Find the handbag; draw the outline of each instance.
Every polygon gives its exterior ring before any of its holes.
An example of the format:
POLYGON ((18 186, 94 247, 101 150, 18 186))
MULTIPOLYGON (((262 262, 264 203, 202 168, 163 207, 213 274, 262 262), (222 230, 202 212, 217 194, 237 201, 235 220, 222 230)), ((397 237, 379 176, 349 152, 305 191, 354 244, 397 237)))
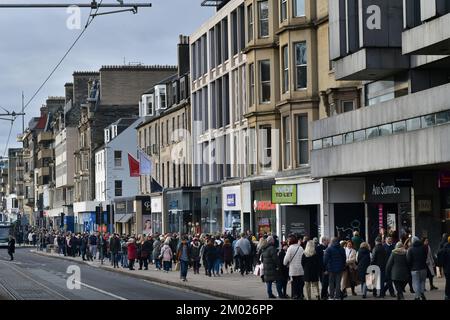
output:
POLYGON ((257 276, 262 276, 264 275, 264 271, 263 264, 261 263, 257 265, 256 266, 254 271, 254 275, 257 276))
POLYGON ((175 271, 180 271, 180 264, 178 261, 175 266, 175 271))
POLYGON ((376 278, 374 273, 373 273, 366 274, 366 278, 365 276, 366 281, 366 285, 369 290, 377 289, 376 288, 376 278))

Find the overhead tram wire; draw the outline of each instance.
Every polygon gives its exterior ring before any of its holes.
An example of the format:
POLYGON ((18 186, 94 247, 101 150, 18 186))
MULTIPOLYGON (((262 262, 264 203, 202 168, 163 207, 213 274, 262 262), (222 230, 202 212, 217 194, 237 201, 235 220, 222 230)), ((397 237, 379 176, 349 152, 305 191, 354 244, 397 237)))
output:
POLYGON ((11 120, 11 124, 7 140, 7 144, 6 142, 4 153, 3 156, 5 157, 7 153, 9 145, 9 143, 13 127, 14 123, 14 122, 16 118, 15 117, 11 120))
POLYGON ((62 63, 74 47, 84 34, 85 32, 96 16, 100 8, 103 1, 104 0, 100 0, 100 2, 98 5, 94 14, 92 14, 92 7, 86 23, 86 24, 83 29, 68 49, 63 56, 52 70, 48 76, 24 106, 23 110, 25 110, 34 99, 39 93, 45 85, 50 79, 57 70, 62 63))

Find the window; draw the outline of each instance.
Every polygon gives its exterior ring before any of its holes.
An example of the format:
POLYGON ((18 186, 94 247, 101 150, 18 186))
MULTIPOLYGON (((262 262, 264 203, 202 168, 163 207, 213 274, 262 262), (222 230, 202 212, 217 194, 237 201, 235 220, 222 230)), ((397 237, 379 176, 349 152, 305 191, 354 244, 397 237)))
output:
POLYGON ((163 162, 161 165, 161 182, 163 187, 165 187, 165 165, 163 162))
POLYGON ((280 0, 281 2, 280 18, 280 22, 282 22, 286 20, 287 18, 287 0, 280 0))
POLYGON ((171 137, 172 135, 171 140, 173 142, 175 142, 175 133, 174 135, 175 129, 175 117, 172 117, 172 124, 171 137))
POLYGON ((372 127, 374 128, 370 128, 366 130, 366 134, 368 139, 370 139, 378 137, 380 135, 379 132, 379 128, 377 127, 372 127))
POLYGON ((177 98, 177 84, 175 81, 172 85, 172 104, 176 104, 178 103, 177 98))
POLYGON ((252 175, 256 173, 257 150, 256 141, 256 129, 254 128, 250 128, 248 132, 248 146, 250 151, 249 154, 249 175, 252 175))
POLYGON ((380 136, 383 136, 392 135, 393 129, 392 124, 387 124, 379 127, 379 132, 380 136))
POLYGON ((169 119, 167 119, 166 124, 166 133, 165 131, 166 139, 166 143, 168 146, 169 142, 169 119))
POLYGON ((343 144, 343 136, 341 135, 337 135, 332 138, 333 142, 333 146, 338 146, 343 144))
POLYGON ((294 4, 294 17, 301 17, 305 16, 305 0, 293 0, 294 4))
POLYGON ((291 157, 290 153, 291 147, 290 126, 290 118, 288 117, 284 117, 283 119, 284 139, 284 168, 289 168, 291 165, 291 157))
POLYGON ((260 102, 263 103, 270 103, 271 96, 270 91, 271 91, 270 74, 270 60, 263 60, 259 62, 260 80, 261 86, 260 91, 260 102))
POLYGON ((272 126, 269 125, 265 126, 261 126, 260 129, 260 142, 261 142, 260 146, 261 154, 260 163, 262 168, 268 170, 270 170, 272 166, 272 150, 271 131, 271 127, 272 126))
POLYGON ((407 131, 411 131, 420 129, 421 125, 421 121, 420 118, 414 118, 406 121, 407 129, 407 131))
POLYGON ((303 89, 307 87, 307 49, 306 42, 295 43, 296 68, 296 88, 299 89, 303 89))
POLYGON ((406 121, 401 121, 393 123, 393 132, 396 133, 406 132, 406 121))
POLYGON ((182 127, 181 129, 180 119, 180 115, 177 115, 177 127, 178 131, 177 135, 178 141, 181 137, 181 131, 182 127))
POLYGON ((166 109, 166 90, 165 88, 161 88, 160 91, 160 108, 164 109, 165 107, 166 109))
POLYGON ((122 196, 122 181, 120 180, 115 180, 115 196, 122 196))
POLYGON ((332 138, 330 137, 326 138, 324 138, 323 141, 323 148, 331 147, 332 145, 332 138))
POLYGON ((283 50, 283 88, 282 86, 283 93, 287 92, 289 89, 289 69, 288 50, 288 45, 284 46, 282 50, 283 50))
POLYGON ((345 134, 344 135, 344 143, 347 144, 352 143, 354 140, 354 136, 353 132, 345 134))
POLYGON ((151 95, 150 97, 149 95, 147 106, 147 115, 153 115, 153 95, 151 95))
POLYGON ((122 151, 118 150, 115 150, 114 153, 114 163, 115 167, 121 167, 122 165, 122 151))
POLYGON ((162 136, 161 143, 163 146, 165 141, 164 138, 164 121, 162 121, 161 124, 161 134, 162 136))
POLYGON ((309 151, 308 136, 309 138, 308 129, 308 115, 299 115, 296 122, 297 124, 297 163, 300 165, 304 165, 309 163, 309 151))
POLYGON ((436 114, 436 123, 437 125, 442 124, 449 122, 450 122, 450 111, 445 111, 436 114))
POLYGON ((424 116, 421 118, 422 128, 427 128, 435 125, 436 119, 435 114, 431 115, 424 116))
POLYGON ((342 109, 344 113, 346 112, 353 111, 354 109, 354 102, 352 101, 345 101, 343 102, 342 103, 342 109))
POLYGON ((249 102, 249 106, 255 105, 254 104, 255 86, 254 66, 254 65, 252 62, 249 66, 249 77, 250 85, 249 102))
POLYGON ((258 2, 259 22, 259 38, 264 38, 269 36, 269 8, 268 1, 266 0, 264 1, 260 1, 258 2))
POLYGON ((313 141, 313 148, 314 150, 318 150, 323 148, 323 141, 321 140, 317 140, 313 141))
POLYGON ((360 130, 355 132, 354 133, 354 142, 357 142, 366 140, 366 134, 365 130, 360 130))
POLYGON ((247 8, 248 24, 248 42, 252 41, 253 39, 254 22, 253 13, 253 5, 249 5, 247 8))

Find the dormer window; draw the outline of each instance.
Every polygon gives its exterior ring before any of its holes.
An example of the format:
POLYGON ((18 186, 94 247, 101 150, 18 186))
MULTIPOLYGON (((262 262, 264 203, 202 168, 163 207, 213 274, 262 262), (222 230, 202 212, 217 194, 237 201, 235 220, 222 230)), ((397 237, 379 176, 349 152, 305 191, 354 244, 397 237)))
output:
POLYGON ((166 99, 166 86, 164 85, 160 85, 155 87, 155 94, 156 108, 157 110, 162 109, 166 109, 167 104, 166 99))
POLYGON ((105 129, 104 132, 105 143, 108 143, 110 140, 110 132, 109 128, 107 129, 105 129))
POLYGON ((147 106, 146 115, 151 116, 153 115, 153 111, 154 97, 155 96, 151 95, 149 97, 148 95, 147 106))
POLYGON ((111 139, 114 139, 117 135, 117 125, 112 125, 112 134, 111 139))

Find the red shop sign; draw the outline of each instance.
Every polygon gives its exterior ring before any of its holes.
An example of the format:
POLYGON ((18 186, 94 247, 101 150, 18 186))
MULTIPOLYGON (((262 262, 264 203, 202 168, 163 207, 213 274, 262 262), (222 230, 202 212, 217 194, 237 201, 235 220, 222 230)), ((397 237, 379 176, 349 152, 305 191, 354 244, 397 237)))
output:
POLYGON ((450 186, 450 172, 441 172, 439 173, 438 186, 440 188, 449 188, 450 186))
POLYGON ((256 212, 256 210, 265 211, 272 210, 276 210, 276 204, 274 204, 270 201, 256 201, 255 199, 255 203, 254 208, 256 212))

